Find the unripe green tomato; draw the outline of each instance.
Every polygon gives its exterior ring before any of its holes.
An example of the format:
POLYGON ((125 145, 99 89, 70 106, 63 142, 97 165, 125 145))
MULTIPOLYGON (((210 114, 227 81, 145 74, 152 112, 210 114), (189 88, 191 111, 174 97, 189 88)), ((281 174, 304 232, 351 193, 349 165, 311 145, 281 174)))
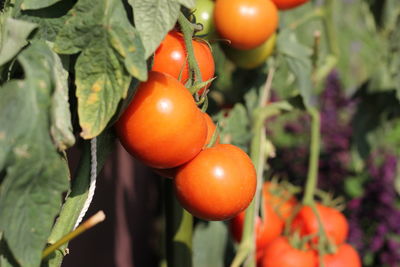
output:
POLYGON ((194 10, 194 14, 196 18, 196 23, 201 23, 203 26, 203 30, 198 32, 197 31, 197 35, 206 35, 208 36, 204 39, 207 39, 214 34, 215 30, 214 31, 213 18, 214 1, 210 0, 196 0, 196 6, 194 10))
POLYGON ((274 33, 266 42, 259 46, 255 48, 248 50, 241 50, 233 48, 229 46, 224 46, 224 51, 227 57, 237 66, 241 68, 248 69, 252 69, 257 67, 263 64, 266 60, 273 52, 275 47, 276 41, 276 33, 274 33))

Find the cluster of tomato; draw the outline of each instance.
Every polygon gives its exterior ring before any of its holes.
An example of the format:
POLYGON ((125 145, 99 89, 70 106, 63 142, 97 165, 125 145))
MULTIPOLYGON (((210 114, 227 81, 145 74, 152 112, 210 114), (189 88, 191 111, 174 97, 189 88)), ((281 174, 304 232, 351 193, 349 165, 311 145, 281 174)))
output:
POLYGON ((221 0, 215 1, 211 0, 197 0, 195 13, 196 17, 196 21, 202 24, 204 29, 198 34, 207 34, 210 39, 215 38, 217 34, 219 39, 227 40, 229 44, 222 41, 221 46, 227 57, 239 67, 248 69, 255 68, 263 64, 272 53, 275 46, 276 38, 276 32, 278 25, 279 17, 278 10, 286 10, 294 8, 309 1, 309 0, 221 0))
MULTIPOLYGON (((176 195, 183 207, 197 217, 207 220, 225 220, 231 218, 246 208, 254 197, 256 186, 256 176, 255 169, 248 155, 237 147, 229 144, 219 144, 218 138, 212 138, 216 129, 215 125, 207 114, 199 109, 192 95, 184 85, 190 77, 186 51, 183 34, 174 30, 168 34, 155 53, 152 68, 147 81, 140 84, 131 102, 115 125, 119 139, 127 151, 136 158, 150 167, 163 176, 172 178, 176 195)), ((208 44, 193 38, 192 43, 195 57, 199 67, 203 81, 210 80, 214 74, 214 60, 208 44)), ((207 86, 200 89, 200 96, 207 86)))
MULTIPOLYGON (((255 226, 256 240, 256 251, 258 266, 267 267, 279 266, 280 267, 290 267, 294 266, 309 267, 316 267, 321 265, 319 263, 322 258, 325 267, 361 267, 360 257, 354 248, 345 242, 347 237, 349 228, 348 223, 344 215, 336 209, 322 204, 316 204, 316 210, 320 218, 320 223, 317 216, 310 206, 302 206, 299 210, 299 203, 293 194, 286 188, 272 182, 266 182, 263 186, 263 218, 257 217, 255 226), (328 239, 323 242, 318 239, 321 234, 319 230, 321 224, 327 238, 328 239), (318 254, 319 241, 321 243, 325 253, 321 259, 318 254), (284 228, 289 229, 288 236, 284 234, 284 228)), ((230 228, 232 235, 237 242, 241 241, 245 214, 242 212, 230 221, 230 228)))

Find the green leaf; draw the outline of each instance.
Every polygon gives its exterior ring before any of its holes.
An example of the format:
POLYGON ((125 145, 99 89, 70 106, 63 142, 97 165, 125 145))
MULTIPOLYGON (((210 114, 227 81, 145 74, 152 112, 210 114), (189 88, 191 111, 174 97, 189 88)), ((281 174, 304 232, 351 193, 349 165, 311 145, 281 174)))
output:
MULTIPOLYGON (((371 150, 375 150, 384 146, 388 146, 389 149, 395 149, 396 145, 399 141, 399 137, 390 135, 388 130, 393 127, 388 127, 387 121, 395 115, 399 116, 399 102, 395 96, 394 90, 370 94, 360 93, 361 100, 353 117, 352 122, 354 144, 360 156, 365 160, 369 155, 371 150)), ((393 133, 397 135, 397 131, 393 133)), ((395 127, 393 130, 397 130, 395 127)))
MULTIPOLYGON (((245 102, 246 108, 248 111, 252 111, 258 107, 259 101, 259 97, 257 93, 257 90, 253 89, 254 90, 251 90, 244 95, 245 102)), ((261 89, 258 91, 263 90, 264 90, 264 84, 263 86, 259 88, 261 89)))
POLYGON ((316 101, 314 95, 311 79, 312 66, 311 63, 311 56, 312 52, 311 49, 299 43, 297 39, 295 34, 289 29, 285 29, 278 35, 277 46, 278 53, 283 56, 284 60, 289 67, 291 71, 294 75, 297 82, 297 86, 299 90, 304 102, 306 106, 314 106, 316 101))
POLYGON ((389 31, 395 31, 397 26, 396 25, 400 15, 400 7, 397 0, 386 0, 384 2, 383 15, 382 13, 381 18, 383 21, 383 26, 384 30, 389 31))
POLYGON ((46 40, 53 42, 55 41, 56 36, 63 26, 64 26, 65 22, 71 15, 67 13, 72 7, 75 3, 74 1, 61 1, 49 7, 41 9, 36 10, 32 10, 20 11, 16 16, 20 19, 31 22, 35 23, 39 26, 33 38, 37 39, 46 40))
POLYGON ((169 0, 128 0, 133 9, 135 24, 142 38, 145 49, 145 58, 147 59, 157 48, 166 35, 174 26, 177 20, 180 10, 180 5, 178 2, 169 0))
POLYGON ((386 48, 384 43, 385 39, 381 37, 376 28, 372 15, 364 0, 355 0, 350 2, 336 3, 336 7, 335 14, 340 15, 340 19, 335 20, 335 26, 341 36, 337 40, 339 44, 340 51, 340 55, 338 63, 338 70, 340 74, 341 80, 348 94, 354 93, 357 88, 371 77, 384 62, 386 48))
POLYGON ((366 179, 365 180, 366 177, 361 176, 359 177, 347 177, 344 181, 344 189, 347 195, 351 198, 356 198, 361 197, 364 193, 364 183, 366 179))
POLYGON ((103 42, 99 42, 97 45, 85 50, 79 57, 75 65, 78 106, 78 112, 82 129, 81 135, 85 138, 91 138, 98 135, 105 127, 116 111, 120 99, 126 97, 128 87, 131 79, 125 70, 119 57, 110 49, 104 49, 103 42))
POLYGON ((69 170, 65 159, 58 153, 51 140, 50 131, 50 112, 52 101, 53 82, 51 69, 54 65, 53 55, 47 44, 40 42, 35 42, 17 57, 25 72, 25 80, 12 80, 0 88, 0 101, 1 113, 6 115, 0 117, 0 169, 6 173, 0 189, 0 229, 3 233, 3 237, 16 261, 23 266, 39 266, 41 259, 41 254, 51 230, 55 218, 61 205, 62 193, 68 189, 69 170))
POLYGON ((2 32, 0 48, 0 65, 2 65, 10 60, 15 56, 16 56, 21 49, 28 44, 27 40, 26 40, 29 35, 37 26, 37 25, 26 21, 18 20, 11 18, 4 18, 2 14, 0 20, 6 20, 2 24, 1 32, 2 32))
POLYGON ((228 238, 228 233, 226 225, 222 222, 218 221, 212 221, 208 222, 201 222, 196 225, 193 237, 193 267, 224 267, 224 256, 227 242, 228 238))
POLYGON ((242 104, 238 103, 230 110, 227 116, 225 116, 226 111, 222 111, 217 114, 216 118, 218 122, 221 127, 220 132, 221 143, 228 143, 233 144, 238 146, 245 151, 249 150, 248 149, 248 143, 251 137, 249 121, 249 117, 245 108, 242 104))
POLYGON ((64 68, 62 62, 60 58, 56 53, 52 52, 53 62, 54 60, 53 71, 53 77, 55 88, 54 92, 52 96, 51 115, 51 133, 53 141, 59 150, 64 150, 72 146, 75 142, 75 138, 73 132, 71 121, 71 115, 69 107, 68 97, 68 72, 64 68))
POLYGON ((116 111, 121 98, 125 98, 131 79, 131 75, 141 80, 147 80, 147 67, 144 58, 144 49, 139 36, 134 27, 129 22, 122 3, 116 0, 107 0, 97 1, 95 6, 91 0, 80 0, 69 13, 71 16, 57 36, 54 49, 59 53, 72 54, 82 51, 78 58, 75 66, 78 103, 78 113, 82 131, 81 135, 87 139, 97 136, 106 126, 116 111))
POLYGON ((195 0, 172 0, 175 1, 181 4, 190 9, 190 8, 194 8, 195 6, 195 0))
POLYGON ((18 265, 12 255, 5 241, 1 239, 1 231, 0 233, 0 266, 3 267, 13 267, 18 266, 18 265))
POLYGON ((52 5, 56 3, 62 1, 60 0, 23 0, 25 1, 21 4, 21 8, 22 10, 33 9, 38 9, 47 7, 52 5))

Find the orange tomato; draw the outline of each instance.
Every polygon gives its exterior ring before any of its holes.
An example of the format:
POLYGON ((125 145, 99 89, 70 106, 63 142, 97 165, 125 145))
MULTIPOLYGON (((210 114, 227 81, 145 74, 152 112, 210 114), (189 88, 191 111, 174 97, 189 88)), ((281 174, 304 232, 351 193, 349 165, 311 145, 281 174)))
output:
MULTIPOLYGON (((319 204, 316 205, 316 206, 324 228, 328 238, 338 245, 342 244, 346 239, 348 234, 349 228, 348 222, 343 214, 337 210, 333 208, 319 204)), ((317 234, 319 229, 319 224, 317 218, 314 213, 310 206, 304 206, 299 212, 296 216, 293 221, 292 228, 295 230, 299 230, 302 235, 306 235, 317 234)), ((317 242, 318 238, 314 238, 314 242, 317 242)))
POLYGON ((360 257, 355 249, 350 245, 346 243, 339 246, 337 251, 333 254, 330 254, 324 255, 323 259, 324 265, 326 267, 361 267, 361 261, 360 257))
POLYGON ((130 104, 116 124, 117 134, 121 142, 127 151, 140 160, 151 167, 156 168, 171 168, 182 164, 190 160, 198 154, 204 145, 207 134, 207 127, 202 113, 197 107, 195 102, 188 90, 177 80, 168 74, 151 71, 149 75, 148 81, 141 83, 138 87, 135 95, 130 104))
POLYGON ((231 41, 231 46, 238 49, 248 50, 261 45, 276 31, 278 24, 278 11, 274 3, 269 0, 218 0, 215 5, 214 12, 214 21, 217 32, 221 37, 231 41))
POLYGON ((310 0, 272 0, 272 2, 274 2, 278 8, 279 9, 284 10, 294 8, 305 3, 309 1, 310 0))
MULTIPOLYGON (((202 113, 207 125, 207 135, 204 147, 210 142, 215 130, 216 130, 216 126, 213 122, 209 115, 206 113, 202 113)), ((173 179, 176 175, 179 166, 177 167, 165 169, 153 169, 154 172, 163 177, 169 178, 173 179)), ((219 135, 218 137, 214 145, 220 144, 219 143, 219 135)))
POLYGON ((224 220, 229 219, 241 212, 249 205, 254 196, 256 188, 256 174, 255 169, 250 159, 247 154, 237 147, 229 144, 219 144, 213 147, 203 150, 192 160, 180 167, 174 180, 174 186, 176 195, 182 206, 193 215, 199 218, 207 220, 224 220))
MULTIPOLYGON (((152 70, 167 73, 178 79, 181 73, 181 82, 184 84, 189 80, 189 69, 187 61, 187 54, 184 41, 182 34, 176 31, 170 31, 157 49, 155 53, 152 70)), ((212 53, 208 45, 204 42, 194 39, 192 42, 195 57, 199 67, 203 81, 207 81, 214 77, 215 69, 214 59, 213 58, 212 53)), ((201 94, 202 90, 198 93, 201 94)))
POLYGON ((261 267, 316 267, 317 261, 316 255, 314 251, 310 250, 299 250, 291 246, 287 238, 283 237, 278 237, 273 241, 265 248, 261 267))

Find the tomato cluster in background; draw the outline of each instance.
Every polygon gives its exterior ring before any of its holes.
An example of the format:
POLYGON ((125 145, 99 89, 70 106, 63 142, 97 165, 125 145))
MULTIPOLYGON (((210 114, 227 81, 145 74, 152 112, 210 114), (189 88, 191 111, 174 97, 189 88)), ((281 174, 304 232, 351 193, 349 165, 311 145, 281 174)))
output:
MULTIPOLYGON (((310 206, 301 206, 294 193, 297 191, 293 186, 287 183, 281 184, 274 182, 265 182, 263 186, 263 208, 262 215, 257 218, 255 227, 256 239, 256 251, 258 266, 281 266, 288 267, 293 266, 312 267, 319 266, 318 248, 319 222, 310 206)), ((347 220, 341 212, 334 208, 321 204, 317 204, 316 208, 322 223, 323 228, 328 238, 323 245, 325 253, 323 256, 324 265, 328 267, 339 266, 361 266, 361 260, 356 250, 350 245, 345 242, 348 236, 349 226, 347 220)), ((230 221, 230 229, 234 239, 239 243, 242 235, 244 220, 244 211, 230 221)))

